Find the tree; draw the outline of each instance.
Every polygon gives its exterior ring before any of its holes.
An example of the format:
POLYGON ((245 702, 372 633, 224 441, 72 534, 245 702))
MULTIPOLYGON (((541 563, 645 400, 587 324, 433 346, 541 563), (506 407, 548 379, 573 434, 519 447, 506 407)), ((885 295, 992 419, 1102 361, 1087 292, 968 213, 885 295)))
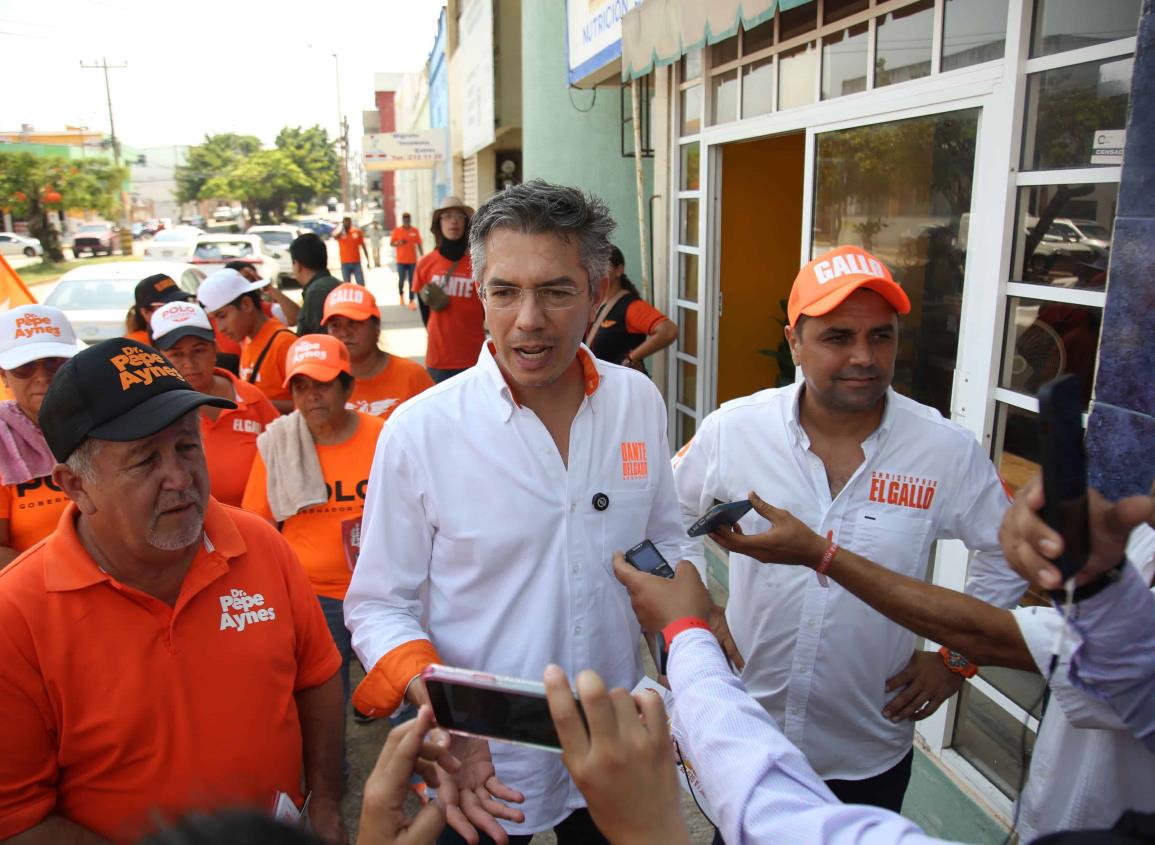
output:
POLYGON ((307 128, 285 126, 274 141, 276 149, 284 152, 309 180, 310 186, 297 191, 291 198, 299 206, 305 206, 320 197, 336 193, 340 184, 340 165, 334 142, 330 140, 327 131, 318 125, 307 128))
POLYGON ((232 133, 222 133, 215 135, 206 135, 204 143, 190 148, 186 164, 178 168, 176 175, 177 186, 176 197, 181 203, 210 198, 203 193, 204 186, 213 179, 224 175, 239 162, 261 150, 260 140, 255 136, 232 133))
POLYGON ((117 167, 107 159, 85 159, 74 161, 44 158, 27 153, 9 153, 0 151, 0 206, 10 209, 17 218, 28 219, 30 234, 40 240, 49 261, 58 262, 64 260, 59 230, 50 223, 49 213, 62 210, 94 211, 112 218, 119 208, 121 187, 127 176, 127 169, 117 167))
POLYGON ((226 172, 208 180, 200 190, 199 199, 238 199, 249 208, 250 219, 257 219, 258 210, 263 219, 283 217, 286 205, 293 197, 312 190, 312 182, 283 150, 259 150, 233 164, 226 172))

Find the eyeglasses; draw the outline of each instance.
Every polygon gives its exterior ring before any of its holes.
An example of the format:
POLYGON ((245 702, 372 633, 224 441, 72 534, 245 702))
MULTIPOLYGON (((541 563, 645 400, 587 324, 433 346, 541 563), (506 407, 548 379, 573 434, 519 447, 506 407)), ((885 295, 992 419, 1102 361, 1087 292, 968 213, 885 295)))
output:
POLYGON ((540 307, 546 310, 564 310, 574 307, 580 298, 582 291, 573 287, 547 286, 532 288, 524 288, 512 285, 488 285, 480 288, 482 299, 488 306, 496 310, 505 310, 520 307, 524 295, 528 292, 534 294, 540 307))
POLYGON ((8 373, 22 380, 32 378, 41 369, 50 377, 54 376, 67 359, 54 357, 34 360, 7 370, 8 373))
POLYGON ((467 220, 467 215, 459 211, 447 211, 442 214, 440 219, 456 220, 463 222, 467 220))

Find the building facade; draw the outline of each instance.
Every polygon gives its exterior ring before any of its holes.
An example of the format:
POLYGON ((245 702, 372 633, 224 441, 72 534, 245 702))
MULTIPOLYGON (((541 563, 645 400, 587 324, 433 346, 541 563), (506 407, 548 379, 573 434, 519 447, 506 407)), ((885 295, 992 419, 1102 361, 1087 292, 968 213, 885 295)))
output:
MULTIPOLYGON (((1107 282, 1119 197, 1141 0, 789 0, 748 1, 646 0, 623 17, 619 68, 625 80, 648 79, 654 90, 657 214, 666 221, 655 236, 656 298, 682 329, 665 381, 673 447, 688 442, 704 416, 728 399, 797 379, 782 339, 785 300, 799 264, 834 246, 857 243, 884 259, 908 292, 914 309, 904 322, 894 386, 966 426, 985 447, 1009 486, 1016 489, 1037 472, 1037 389, 1060 373, 1078 376, 1091 418, 1088 448, 1108 491, 1118 496, 1151 484, 1152 461, 1129 450, 1151 426, 1150 400, 1112 394, 1099 412, 1106 387, 1125 395, 1117 368, 1096 361, 1114 349, 1101 327, 1113 307, 1107 282)), ((948 785, 961 809, 950 819, 911 812, 934 832, 973 841, 1000 841, 1027 764, 1019 752, 1038 728, 1042 678, 1008 670, 983 669, 954 700, 918 726, 925 781, 948 785)), ((935 583, 961 589, 969 562, 965 548, 954 542, 937 544, 933 569, 935 583)), ((712 587, 725 592, 726 556, 716 549, 711 564, 712 587)), ((1119 282, 1130 306, 1147 293, 1133 281, 1119 282)))

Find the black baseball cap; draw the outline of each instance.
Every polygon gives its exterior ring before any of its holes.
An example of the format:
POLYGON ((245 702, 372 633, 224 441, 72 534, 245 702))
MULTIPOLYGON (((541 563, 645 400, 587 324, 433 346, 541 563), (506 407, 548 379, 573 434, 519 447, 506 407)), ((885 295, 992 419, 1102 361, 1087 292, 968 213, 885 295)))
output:
POLYGON ((194 298, 192 294, 184 290, 169 276, 165 274, 154 274, 140 281, 135 288, 134 295, 136 307, 150 307, 158 303, 166 303, 176 301, 190 301, 194 298))
POLYGON ((118 442, 138 440, 156 433, 195 408, 206 405, 222 408, 236 408, 233 402, 193 390, 172 363, 153 347, 121 337, 108 340, 82 350, 58 370, 43 401, 39 415, 39 424, 50 449, 58 461, 63 462, 89 437, 118 442))

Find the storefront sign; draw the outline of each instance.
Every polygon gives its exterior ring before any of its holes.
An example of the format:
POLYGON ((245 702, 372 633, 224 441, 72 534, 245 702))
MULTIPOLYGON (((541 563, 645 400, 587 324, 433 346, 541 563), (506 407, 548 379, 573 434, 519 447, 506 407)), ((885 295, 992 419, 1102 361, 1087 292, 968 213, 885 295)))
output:
POLYGON ((433 168, 446 159, 446 136, 444 128, 419 131, 363 135, 362 147, 365 170, 378 171, 433 168))
POLYGON ((495 124, 493 20, 492 0, 464 0, 460 18, 459 47, 457 53, 457 71, 463 96, 462 101, 462 154, 468 157, 495 141, 495 124))
POLYGON ((1125 142, 1125 130, 1100 130, 1095 133, 1090 164, 1119 165, 1123 164, 1123 150, 1125 142))
POLYGON ((567 24, 567 50, 569 83, 576 84, 621 56, 622 17, 633 8, 641 4, 642 0, 566 0, 567 24))

